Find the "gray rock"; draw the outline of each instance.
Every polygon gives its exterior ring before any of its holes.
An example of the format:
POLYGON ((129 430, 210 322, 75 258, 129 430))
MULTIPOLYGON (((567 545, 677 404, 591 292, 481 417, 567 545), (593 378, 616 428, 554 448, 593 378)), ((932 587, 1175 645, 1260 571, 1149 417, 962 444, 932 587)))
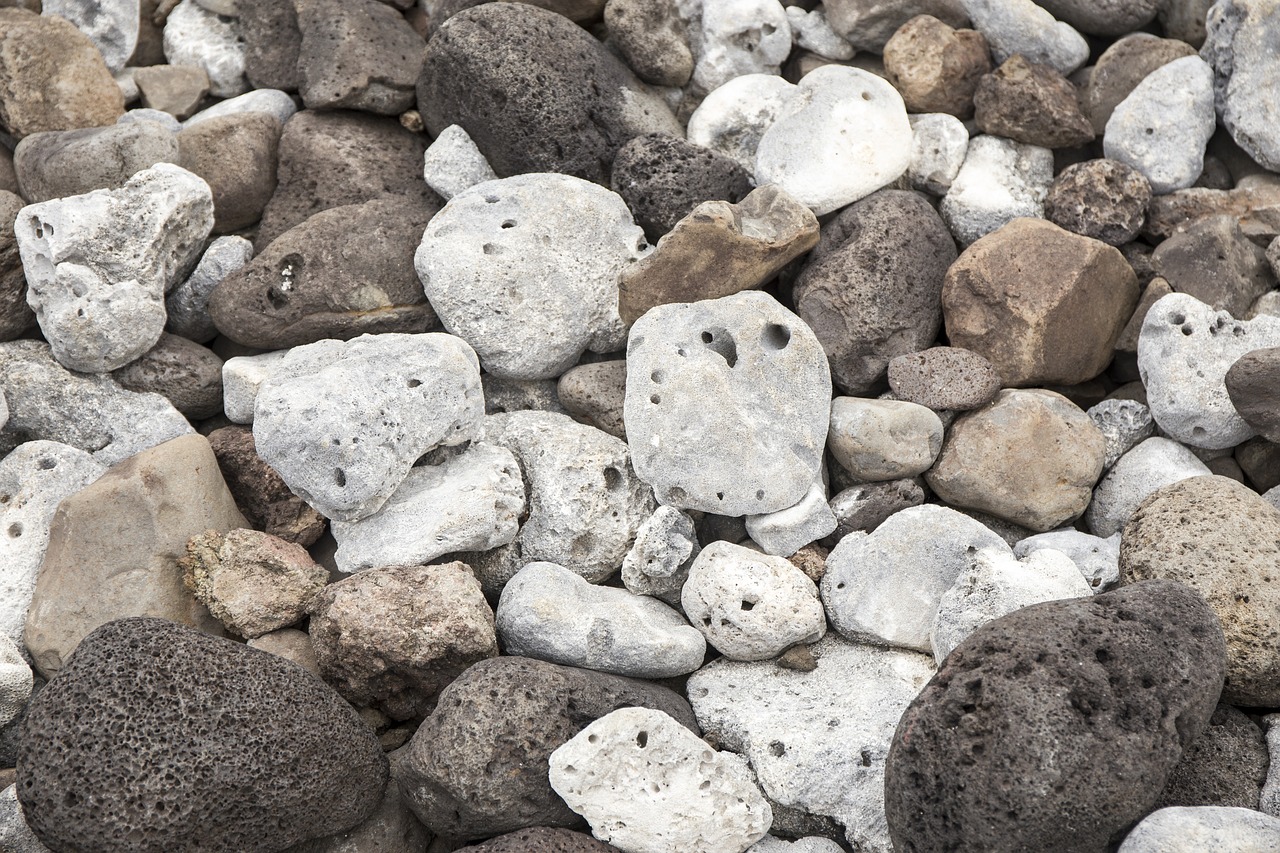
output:
POLYGON ((690 42, 695 62, 690 84, 686 89, 685 99, 693 101, 736 77, 755 73, 778 74, 782 63, 791 51, 792 41, 791 27, 782 4, 773 0, 739 0, 731 4, 697 3, 677 7, 683 15, 688 15, 693 19, 689 28, 690 42))
POLYGON ((1280 714, 1272 713, 1266 715, 1263 719, 1269 756, 1269 763, 1265 782, 1260 795, 1259 811, 1274 817, 1280 817, 1280 714))
POLYGON ((919 404, 936 411, 951 412, 972 410, 990 402, 1000 390, 1002 380, 989 360, 974 352, 956 347, 933 347, 922 351, 897 357, 889 362, 887 374, 890 388, 897 399, 919 404))
POLYGON ((745 516, 746 533, 768 554, 785 557, 791 556, 807 545, 832 533, 838 524, 827 502, 826 487, 819 481, 813 485, 803 499, 791 507, 770 513, 745 516))
POLYGON ((907 171, 907 176, 913 188, 937 196, 945 195, 959 173, 967 154, 970 134, 962 121, 948 113, 929 113, 909 116, 913 134, 910 160, 907 171))
POLYGON ((1143 403, 1136 400, 1120 399, 1107 399, 1086 410, 1089 416, 1106 440, 1106 447, 1103 469, 1108 470, 1125 454, 1141 442, 1155 434, 1155 424, 1149 408, 1143 403))
POLYGON ((642 81, 658 86, 680 87, 688 83, 693 71, 694 59, 689 42, 688 22, 678 12, 674 2, 655 3, 644 0, 610 0, 605 4, 604 20, 611 42, 642 81))
POLYGON ((942 446, 944 424, 932 410, 913 402, 837 397, 832 401, 828 445, 834 459, 857 480, 868 482, 911 478, 931 468, 942 446))
POLYGON ((1093 499, 1085 515, 1086 523, 1096 536, 1109 537, 1120 532, 1139 505, 1151 494, 1163 487, 1188 478, 1210 474, 1208 467, 1187 448, 1176 442, 1160 437, 1153 437, 1145 440, 1124 455, 1100 482, 1095 490, 1093 499))
POLYGON ((127 111, 116 120, 117 124, 124 125, 138 123, 148 123, 157 124, 175 134, 181 131, 183 124, 171 114, 155 109, 136 107, 127 111))
POLYGON ((423 174, 426 184, 446 201, 477 184, 498 178, 470 137, 462 127, 455 124, 447 127, 438 134, 425 153, 423 174))
POLYGON ((1101 136, 1113 111, 1148 74, 1174 59, 1195 55, 1196 51, 1191 45, 1170 34, 1168 38, 1161 38, 1145 32, 1135 32, 1118 40, 1101 53, 1082 88, 1081 95, 1082 108, 1089 117, 1096 134, 1101 136))
POLYGON ((113 371, 112 376, 122 387, 134 392, 152 392, 160 394, 169 400, 179 412, 193 421, 214 417, 223 411, 222 386, 222 360, 206 347, 181 337, 164 333, 156 345, 130 364, 113 371))
POLYGON ((21 194, 30 204, 84 194, 97 189, 115 189, 121 187, 136 173, 161 162, 179 163, 178 141, 172 130, 154 122, 140 121, 85 129, 36 133, 21 139, 14 151, 14 166, 21 194))
POLYGON ((1280 848, 1280 819, 1248 808, 1211 806, 1192 807, 1166 807, 1151 813, 1129 832, 1118 849, 1118 853, 1198 853, 1202 851, 1263 851, 1280 848))
POLYGON ((891 36, 906 22, 917 15, 929 15, 955 27, 966 27, 968 14, 961 0, 831 0, 825 4, 828 19, 836 32, 848 39, 857 49, 880 53, 891 36))
POLYGON ((223 394, 224 414, 233 424, 253 424, 257 396, 262 386, 287 354, 287 349, 250 356, 239 356, 231 358, 223 363, 223 394))
POLYGON ((983 135, 971 139, 965 161, 939 207, 939 211, 958 242, 966 245, 1019 217, 1043 218, 1045 200, 1053 180, 1053 155, 1049 149, 1019 143, 1003 138, 983 135))
MULTIPOLYGON (((282 853, 422 853, 430 844, 432 835, 419 821, 404 801, 398 783, 393 779, 387 783, 379 808, 362 823, 348 831, 298 844, 282 853)), ((394 763, 399 753, 392 753, 389 757, 394 763)))
POLYGON ((1216 309, 1228 311, 1233 317, 1248 319, 1252 306, 1276 286, 1276 279, 1267 260, 1265 250, 1244 235, 1236 217, 1228 215, 1207 216, 1189 224, 1160 243, 1151 256, 1153 272, 1168 282, 1173 291, 1188 294, 1216 309))
POLYGON ((1089 55, 1089 46, 1080 34, 1068 24, 1057 21, 1051 13, 1029 0, 962 0, 964 8, 972 21, 973 27, 985 36, 997 65, 1014 55, 1019 53, 1031 61, 1051 66, 1065 77, 1085 63, 1089 55))
POLYGON ((689 567, 700 551, 692 519, 685 513, 673 507, 660 506, 639 527, 633 545, 622 562, 621 577, 624 585, 629 591, 641 595, 653 595, 673 603, 678 603, 681 590, 688 576, 689 567))
POLYGON ((67 19, 89 38, 100 51, 108 69, 114 73, 119 71, 127 64, 137 45, 140 27, 140 4, 139 0, 52 0, 48 0, 41 6, 43 15, 54 15, 67 19))
POLYGON ((263 112, 273 115, 283 126, 297 111, 297 106, 292 98, 286 93, 277 89, 263 88, 220 101, 197 113, 182 123, 185 128, 210 119, 232 114, 247 112, 263 112))
POLYGON ((214 240, 205 251, 193 272, 166 297, 165 304, 167 315, 166 330, 198 343, 206 343, 216 337, 218 331, 209 315, 208 306, 210 295, 228 274, 242 267, 253 258, 252 242, 237 236, 224 236, 214 240))
POLYGON ((810 836, 794 840, 786 840, 769 834, 747 850, 746 853, 840 853, 843 849, 833 840, 820 836, 810 836))
POLYGON ((0 635, 0 727, 6 726, 22 713, 32 694, 34 679, 31 668, 23 657, 20 643, 4 635, 0 635))
POLYGON ((924 503, 925 498, 924 491, 916 480, 906 479, 888 482, 859 484, 843 490, 833 497, 829 504, 837 520, 837 527, 832 536, 836 542, 855 531, 870 533, 896 512, 924 503))
POLYGON ((16 786, 11 784, 0 793, 0 844, 7 853, 53 853, 42 844, 28 825, 16 794, 16 786))
POLYGON ((626 440, 625 424, 623 414, 626 379, 626 362, 620 359, 579 365, 565 372, 556 384, 556 394, 560 403, 569 414, 614 436, 626 440))
POLYGON ((1164 4, 1156 0, 1105 0, 1099 2, 1090 2, 1086 0, 1044 0, 1043 7, 1056 17, 1081 31, 1092 35, 1109 36, 1121 35, 1138 30, 1153 20, 1164 4))
POLYGON ((1273 6, 1266 0, 1219 0, 1210 8, 1205 21, 1207 35, 1201 54, 1214 70, 1214 90, 1217 112, 1234 141, 1256 162, 1273 171, 1280 168, 1280 113, 1277 109, 1276 98, 1280 85, 1277 81, 1280 62, 1272 49, 1280 23, 1275 19, 1273 6))
POLYGON ((522 380, 501 378, 490 374, 483 374, 482 379, 486 414, 498 414, 519 411, 547 411, 562 414, 569 414, 558 399, 557 382, 553 380, 522 380))
POLYGON ((297 68, 301 76, 299 93, 308 109, 351 109, 396 116, 414 105, 416 85, 422 62, 423 39, 396 9, 377 0, 308 0, 296 3, 297 19, 302 38, 297 68))
POLYGON ((1241 416, 1269 442, 1280 437, 1280 408, 1277 404, 1277 392, 1276 383, 1280 376, 1277 362, 1280 357, 1280 350, 1272 348, 1251 351, 1240 357, 1226 373, 1226 386, 1233 405, 1241 416))
POLYGON ((1047 548, 1063 553, 1073 562, 1089 584, 1094 594, 1105 592, 1119 581, 1119 562, 1120 533, 1114 534, 1106 539, 1072 529, 1063 529, 1035 535, 1023 539, 1013 546, 1013 554, 1022 560, 1036 551, 1047 548))
POLYGON ((209 76, 211 95, 222 98, 231 98, 243 94, 250 88, 244 72, 245 60, 245 46, 234 22, 207 10, 193 0, 183 0, 168 13, 163 32, 164 55, 170 64, 202 67, 209 76))

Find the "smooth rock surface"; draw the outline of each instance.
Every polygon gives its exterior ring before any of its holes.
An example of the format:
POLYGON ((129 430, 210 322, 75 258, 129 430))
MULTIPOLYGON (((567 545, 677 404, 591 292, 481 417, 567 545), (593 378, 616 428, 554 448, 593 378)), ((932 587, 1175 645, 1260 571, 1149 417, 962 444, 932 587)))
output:
POLYGON ((1227 311, 1234 317, 1248 320, 1251 308, 1261 297, 1275 288, 1276 280, 1263 249, 1245 236, 1234 216, 1220 215, 1200 219, 1163 241, 1151 254, 1152 271, 1168 282, 1173 291, 1190 295, 1214 309, 1227 311))
POLYGON ((762 137, 777 119, 786 104, 795 95, 796 87, 781 77, 771 74, 750 74, 732 79, 708 94, 688 120, 688 141, 712 149, 736 161, 750 175, 754 174, 756 166, 756 151, 762 137))
POLYGON ((22 712, 31 696, 34 679, 31 669, 23 657, 19 643, 6 636, 0 636, 0 726, 6 726, 22 712))
POLYGON ((906 177, 913 188, 937 196, 945 195, 958 174, 967 155, 969 133, 963 122, 951 115, 944 113, 929 113, 909 116, 913 134, 912 149, 906 177))
POLYGON ((458 125, 451 125, 442 130, 425 151, 423 172, 425 181, 446 202, 465 190, 484 182, 498 178, 469 135, 458 125))
POLYGON ((96 189, 116 189, 124 185, 134 174, 160 162, 179 163, 179 153, 175 133, 157 123, 143 121, 66 131, 52 131, 30 134, 19 142, 14 151, 14 166, 20 193, 30 204, 84 194, 96 189))
POLYGON ((1063 529, 1034 535, 1021 540, 1013 546, 1013 553, 1020 560, 1041 549, 1051 549, 1066 555, 1076 566, 1095 594, 1107 591, 1119 581, 1119 560, 1120 534, 1115 534, 1106 539, 1071 529, 1063 529))
POLYGON ((1109 119, 1116 106, 1126 98, 1142 80, 1152 72, 1171 61, 1196 54, 1195 48, 1174 36, 1162 38, 1143 32, 1135 32, 1116 41, 1099 55, 1088 80, 1081 90, 1082 107, 1089 116, 1096 134, 1102 135, 1109 119))
POLYGON ((1280 818, 1262 814, 1251 808, 1207 806, 1162 808, 1149 815, 1130 831, 1118 849, 1118 853, 1189 853, 1204 850, 1265 850, 1280 845, 1280 818))
POLYGON ((963 0, 963 6, 972 21, 973 28, 985 35, 996 63, 1002 63, 1015 54, 1020 54, 1032 61, 1048 65, 1064 75, 1068 75, 1086 62, 1090 49, 1084 38, 1070 25, 1057 20, 1050 12, 1029 0, 963 0))
POLYGON ((922 405, 898 400, 872 400, 850 397, 835 397, 832 402, 828 447, 836 461, 857 480, 864 482, 893 480, 913 477, 923 473, 932 466, 942 446, 943 424, 936 414, 922 405))
POLYGON ((258 111, 225 116, 201 122, 180 132, 178 138, 181 165, 209 183, 214 199, 214 233, 223 234, 249 227, 259 220, 276 187, 276 164, 281 125, 274 117, 258 111))
POLYGON ((1280 349, 1274 347, 1246 352, 1232 364, 1225 377, 1226 388, 1233 406, 1243 419, 1269 441, 1275 441, 1280 435, 1280 408, 1277 404, 1276 382, 1280 377, 1277 361, 1280 356, 1280 349))
POLYGON ((1121 457, 1096 487, 1093 498, 1085 515, 1086 524, 1096 536, 1107 537, 1119 533, 1142 502, 1160 488, 1185 479, 1211 474, 1210 470, 1191 450, 1176 442, 1159 436, 1146 439, 1121 457))
POLYGON ((626 440, 625 424, 623 414, 625 394, 626 368, 625 360, 618 359, 597 363, 581 364, 565 372, 556 383, 556 397, 567 413, 579 420, 616 437, 626 440))
POLYGON ((785 557, 790 557, 811 543, 832 533, 837 526, 837 522, 827 502, 827 490, 821 482, 816 482, 799 502, 791 507, 770 513, 749 515, 744 518, 744 526, 751 539, 767 554, 785 557))
POLYGON ((172 289, 166 298, 166 330, 199 343, 207 343, 217 336, 218 330, 209 314, 208 306, 211 293, 229 274, 241 268, 253 258, 252 243, 243 237, 223 236, 212 241, 187 279, 172 289))

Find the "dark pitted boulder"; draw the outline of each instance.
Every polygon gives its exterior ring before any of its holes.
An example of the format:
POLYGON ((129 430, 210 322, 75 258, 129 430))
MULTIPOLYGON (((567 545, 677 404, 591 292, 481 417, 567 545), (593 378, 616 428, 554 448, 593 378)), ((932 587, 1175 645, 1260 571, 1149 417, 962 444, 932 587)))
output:
POLYGON ((1184 753, 1181 761, 1174 770, 1156 808, 1175 806, 1219 806, 1258 809, 1262 787, 1266 781, 1270 759, 1266 740, 1261 729, 1245 714, 1231 705, 1220 704, 1214 712, 1208 726, 1184 753))
POLYGON ((479 844, 462 848, 457 853, 536 853, 613 853, 617 848, 599 841, 586 834, 562 828, 535 827, 506 834, 479 844))
POLYGON ((59 851, 200 853, 273 853, 296 843, 349 829, 369 817, 379 804, 388 775, 388 762, 373 733, 338 695, 318 679, 284 659, 160 619, 133 618, 107 623, 84 639, 70 662, 31 703, 18 759, 18 795, 32 829, 45 845, 59 851))

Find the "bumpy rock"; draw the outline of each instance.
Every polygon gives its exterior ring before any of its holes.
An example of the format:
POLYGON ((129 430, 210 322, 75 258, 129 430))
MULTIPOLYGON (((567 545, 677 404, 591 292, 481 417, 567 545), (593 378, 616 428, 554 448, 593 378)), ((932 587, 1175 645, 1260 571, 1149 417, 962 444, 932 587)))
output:
POLYGON ((692 519, 684 512, 669 506, 659 506, 654 512, 638 529, 634 543, 624 559, 621 570, 622 583, 629 591, 641 595, 653 595, 663 599, 677 601, 693 560, 699 554, 699 546, 692 519))
POLYGON ((837 526, 828 542, 837 542, 855 531, 872 532, 881 524, 897 512, 923 503, 925 498, 924 491, 915 478, 886 482, 861 484, 845 489, 831 498, 829 505, 837 520, 837 526))
POLYGON ((1132 399, 1108 398, 1086 410, 1106 440, 1107 446, 1103 469, 1111 469, 1121 457, 1140 443, 1154 434, 1155 425, 1149 409, 1144 403, 1132 399))
POLYGON ((20 141, 14 151, 14 166, 21 194, 30 204, 84 194, 96 189, 115 189, 124 185, 135 173, 161 162, 179 163, 177 139, 170 130, 154 122, 132 122, 107 126, 65 131, 54 131, 31 134, 20 141))
POLYGON ((979 408, 992 400, 1001 387, 1001 379, 990 361, 974 352, 958 347, 935 347, 923 351, 896 357, 889 362, 887 373, 890 388, 899 399, 936 410, 965 411, 979 408))
POLYGON ((966 245, 1019 217, 1042 218, 1044 202, 1053 179, 1053 155, 1049 149, 1021 144, 1010 140, 984 135, 970 140, 965 161, 939 206, 939 212, 958 241, 966 245))
POLYGON ((955 0, 913 0, 906 2, 899 0, 833 0, 826 4, 828 19, 836 32, 849 40, 857 49, 880 52, 896 31, 918 15, 927 15, 940 20, 953 27, 964 27, 968 22, 968 13, 964 4, 955 0))
POLYGON ((995 61, 1001 64, 1015 54, 1020 54, 1032 61, 1050 66, 1063 75, 1069 74, 1085 63, 1089 54, 1088 44, 1080 34, 1068 24, 1057 21, 1051 13, 1030 0, 965 0, 964 7, 973 23, 973 27, 985 36, 995 61))
POLYGON ((1071 165, 1062 170, 1055 179, 1045 200, 1044 213, 1046 219, 1066 230, 1116 246, 1131 242, 1141 230, 1152 191, 1149 182, 1140 171, 1116 160, 1097 159, 1071 165))
POLYGON ((823 482, 815 482, 803 498, 791 507, 769 513, 749 515, 743 520, 748 536, 767 554, 786 557, 790 557, 809 544, 830 534, 836 529, 837 522, 827 502, 827 492, 823 482))
POLYGON ((36 323, 35 317, 26 300, 27 284, 14 231, 14 225, 18 213, 24 206, 24 200, 13 192, 0 191, 0 341, 13 339, 36 323))
POLYGON ((750 74, 732 79, 709 94, 689 118, 688 137, 690 142, 713 149, 736 161, 750 174, 754 174, 756 163, 756 151, 762 136, 776 120, 785 105, 795 95, 796 87, 781 77, 770 74, 750 74))
POLYGON ((445 201, 477 184, 496 179, 496 175, 469 135, 459 125, 450 125, 438 135, 425 152, 423 174, 428 185, 445 201))
POLYGON ((1155 581, 1088 598, 1039 604, 1016 611, 977 630, 957 648, 899 720, 887 761, 885 785, 889 831, 901 849, 940 849, 946 847, 1097 850, 1154 806, 1167 779, 1184 751, 1209 722, 1222 683, 1224 644, 1216 616, 1195 592, 1179 584, 1155 581), (1048 749, 1056 756, 1051 766, 1040 761, 1048 749), (952 772, 963 761, 964 773, 952 772))
POLYGON ((1203 806, 1162 808, 1149 815, 1130 831, 1118 849, 1118 853, 1191 853, 1202 850, 1265 850, 1280 844, 1280 818, 1262 814, 1251 808, 1203 806))
MULTIPOLYGON (((361 853, 366 850, 375 853, 418 853, 430 845, 432 837, 404 802, 397 783, 391 781, 386 784, 379 807, 363 822, 350 830, 290 847, 282 853, 361 853)), ((397 754, 392 752, 391 760, 396 761, 397 754)))
POLYGON ((34 679, 31 669, 23 657, 19 643, 5 635, 0 635, 0 726, 6 726, 22 712, 31 696, 34 679))
POLYGON ((1159 239, 1166 238, 1189 223, 1205 216, 1227 214, 1236 218, 1247 237, 1270 240, 1280 233, 1280 186, 1269 179, 1264 180, 1259 176, 1246 176, 1237 189, 1225 190, 1196 187, 1153 198, 1148 207, 1148 218, 1143 232, 1159 239))
POLYGON ((301 74, 298 64, 302 38, 298 23, 297 8, 294 0, 260 0, 260 2, 244 3, 238 11, 240 28, 244 42, 244 63, 246 76, 255 89, 269 87, 278 90, 296 91, 301 83, 301 74))
POLYGON ((112 375, 121 387, 137 392, 154 392, 162 395, 172 403, 177 410, 192 421, 212 417, 222 412, 222 361, 209 349, 180 337, 164 333, 155 346, 131 363, 114 371, 112 375))
POLYGON ((245 45, 232 21, 207 10, 193 0, 182 0, 169 13, 164 26, 164 54, 170 64, 202 67, 209 77, 211 94, 221 98, 231 98, 245 93, 250 87, 245 76, 245 45))
POLYGON ((281 124, 272 116, 257 111, 207 120, 185 129, 178 136, 181 165, 209 183, 214 199, 214 231, 220 234, 246 228, 259 220, 276 187, 276 166, 278 142, 281 134, 281 124))
POLYGON ((252 244, 241 236, 216 238, 205 251, 195 269, 185 281, 174 288, 166 298, 166 330, 199 343, 206 343, 218 335, 218 330, 209 315, 208 306, 211 293, 230 273, 244 266, 253 256, 252 244))
POLYGON ((625 394, 626 367, 625 361, 618 360, 577 365, 561 376, 556 386, 556 396, 566 411, 577 419, 621 439, 626 439, 623 409, 625 394))
POLYGON ((837 396, 832 402, 832 408, 828 446, 835 460, 856 479, 862 482, 892 480, 916 476, 931 467, 941 448, 943 436, 943 424, 935 413, 918 404, 893 400, 872 400, 837 396))
POLYGON ((974 109, 973 98, 981 77, 992 68, 985 36, 973 30, 955 29, 931 15, 921 14, 904 23, 884 45, 884 62, 887 78, 900 91, 908 109, 915 113, 947 113, 962 119, 970 117, 974 109))
POLYGON ((619 849, 603 843, 584 833, 565 829, 542 827, 536 827, 505 834, 481 843, 460 848, 458 853, 524 853, 531 850, 545 851, 545 853, 614 853, 619 849))
POLYGON ((1076 89, 1065 77, 1049 66, 1034 62, 1016 53, 992 73, 981 77, 974 96, 975 119, 982 132, 1012 139, 1018 142, 1050 148, 1067 148, 1080 146, 1091 141, 1094 135, 1091 124, 1080 110, 1076 89))
POLYGON ((134 52, 138 40, 140 25, 140 12, 138 0, 126 0, 104 3, 85 0, 49 0, 42 4, 42 13, 47 16, 54 15, 68 20, 91 39, 100 52, 109 70, 114 74, 124 67, 134 52))
POLYGON ((19 798, 33 829, 43 841, 60 849, 131 850, 142 844, 173 851, 205 850, 268 853, 288 844, 349 829, 376 809, 387 775, 387 761, 371 732, 337 694, 295 666, 274 656, 154 618, 116 620, 89 635, 63 674, 33 699, 19 759, 19 798), (97 804, 109 801, 115 804, 105 822, 97 804), (116 709, 109 725, 100 721, 105 709, 116 709), (189 749, 194 741, 202 745, 198 758, 189 749))
POLYGON ((792 32, 785 10, 779 0, 738 0, 732 3, 700 3, 677 6, 679 15, 691 14, 694 19, 689 26, 690 41, 695 61, 690 83, 685 92, 682 113, 702 95, 739 76, 756 73, 777 74, 792 48, 792 32))
POLYGON ((1103 2, 1084 2, 1080 0, 1045 0, 1043 7, 1059 19, 1084 32, 1094 35, 1109 36, 1122 35, 1139 29, 1152 21, 1163 4, 1155 0, 1139 0, 1133 3, 1122 0, 1107 0, 1103 2))
POLYGON ((1267 0, 1224 0, 1212 6, 1206 19, 1207 36, 1201 53, 1213 68, 1213 85, 1217 112, 1234 141, 1253 159, 1268 170, 1280 169, 1280 137, 1276 129, 1280 119, 1275 106, 1277 59, 1270 48, 1277 35, 1277 23, 1273 18, 1274 6, 1267 0))
POLYGON ((300 77, 299 93, 308 109, 352 109, 397 116, 414 105, 416 84, 421 65, 422 39, 397 10, 376 0, 341 2, 337 0, 307 0, 296 3, 298 26, 302 37, 298 63, 300 77))
POLYGON ((278 473, 257 454, 252 431, 243 427, 225 427, 209 433, 208 438, 228 487, 240 510, 254 527, 288 542, 294 542, 305 547, 311 545, 324 531, 325 519, 289 490, 278 473))
POLYGON ((1174 291, 1191 295, 1216 310, 1225 310, 1235 317, 1244 319, 1258 298, 1275 287, 1276 280, 1267 261, 1264 250, 1245 237, 1233 216, 1212 216, 1195 222, 1163 241, 1151 255, 1152 271, 1166 280, 1174 291))
POLYGON ((1272 348, 1247 351, 1232 364, 1225 377, 1225 385, 1233 406, 1243 419, 1269 441, 1276 441, 1280 436, 1280 402, 1277 398, 1277 381, 1280 377, 1280 349, 1272 348))
POLYGON ((938 196, 945 195, 958 175, 967 154, 969 139, 969 133, 963 122, 952 115, 943 112, 909 116, 913 132, 912 151, 907 173, 907 178, 913 188, 938 196))
POLYGON ((694 67, 694 59, 689 41, 688 22, 677 11, 674 3, 656 3, 643 0, 611 0, 604 5, 604 20, 610 40, 637 75, 646 82, 660 86, 683 86, 690 80, 694 67))
POLYGON ((1022 559, 1039 550, 1050 549, 1066 555, 1076 566, 1089 585, 1094 594, 1105 592, 1119 581, 1119 559, 1120 535, 1116 534, 1108 538, 1102 538, 1071 529, 1064 529, 1027 537, 1016 544, 1013 550, 1015 556, 1022 559))
POLYGON ((801 7, 786 7, 786 12, 791 29, 794 44, 812 52, 821 58, 835 61, 852 59, 856 52, 855 47, 833 30, 826 16, 825 8, 816 8, 807 12, 801 7))
POLYGON ((52 853, 49 849, 42 844, 31 829, 27 822, 17 798, 15 784, 9 784, 0 794, 0 844, 5 844, 4 849, 13 853, 52 853))
POLYGON ((1148 33, 1137 32, 1117 40, 1100 55, 1081 93, 1082 106, 1089 117, 1097 134, 1102 134, 1113 111, 1145 77, 1160 67, 1176 59, 1195 55, 1195 49, 1185 42, 1174 38, 1159 38, 1148 33))
POLYGON ((1175 769, 1161 796, 1159 806, 1222 806, 1258 809, 1261 789, 1267 776, 1269 761, 1267 744, 1259 725, 1235 707, 1220 703, 1211 718, 1209 725, 1184 753, 1182 760, 1175 769))

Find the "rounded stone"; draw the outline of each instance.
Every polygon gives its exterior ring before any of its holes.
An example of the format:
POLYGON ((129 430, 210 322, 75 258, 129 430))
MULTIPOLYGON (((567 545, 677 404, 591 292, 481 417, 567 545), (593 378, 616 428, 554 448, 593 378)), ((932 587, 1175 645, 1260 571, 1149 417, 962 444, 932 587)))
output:
POLYGON ((962 119, 970 117, 974 109, 974 95, 981 77, 992 69, 986 39, 977 31, 964 29, 958 30, 930 15, 918 15, 902 25, 885 44, 883 56, 887 78, 900 91, 909 110, 914 113, 947 113, 962 119))
POLYGON ((1146 817, 1126 836, 1116 853, 1194 853, 1211 850, 1259 851, 1273 849, 1280 844, 1280 818, 1248 808, 1204 806, 1162 808, 1146 817))
POLYGON ((14 151, 14 166, 21 195, 30 203, 84 194, 96 189, 112 189, 121 187, 136 173, 160 162, 180 163, 177 138, 171 130, 155 122, 141 121, 68 131, 53 131, 31 134, 20 141, 14 151))
POLYGON ((943 423, 933 411, 915 403, 893 400, 874 400, 837 396, 832 402, 828 447, 837 463, 860 482, 882 481, 913 477, 923 473, 932 466, 941 448, 943 437, 943 423))
POLYGON ((1232 365, 1225 376, 1225 385, 1233 406, 1243 419, 1269 441, 1280 439, 1280 388, 1277 384, 1280 380, 1280 348, 1272 347, 1248 351, 1240 356, 1232 365))
POLYGON ((1112 36, 1121 35, 1139 30, 1154 19, 1158 10, 1164 5, 1158 0, 1043 0, 1041 5, 1057 18, 1085 33, 1101 36, 1112 36))
POLYGON ((1146 439, 1120 457, 1097 486, 1085 517, 1088 528, 1097 536, 1108 537, 1120 533, 1134 512, 1145 499, 1160 488, 1182 480, 1211 473, 1209 468, 1187 447, 1165 438, 1154 436, 1146 439))
POLYGON ((1141 230, 1152 193, 1150 184, 1141 172, 1117 160, 1097 159, 1068 166, 1057 175, 1045 201, 1045 218, 1056 225, 1074 233, 1099 240, 1113 246, 1120 246, 1133 240, 1141 230))
POLYGON ((1001 388, 1001 378, 989 361, 976 353, 957 347, 936 347, 896 357, 889 362, 887 375, 890 388, 899 399, 925 406, 936 411, 966 411, 979 408, 992 400, 1001 388))
POLYGON ((222 361, 209 349, 184 338, 164 333, 155 346, 131 363, 114 371, 112 375, 122 388, 137 392, 154 392, 166 397, 180 413, 193 421, 211 417, 222 412, 222 361))
POLYGON ((535 850, 541 853, 616 853, 617 848, 603 843, 584 833, 559 828, 535 827, 505 834, 481 843, 460 848, 456 853, 528 853, 535 850))
POLYGON ((201 122, 183 130, 177 137, 181 165, 205 180, 212 190, 214 202, 214 233, 223 234, 244 229, 259 220, 276 187, 276 165, 281 126, 274 116, 259 111, 225 116, 201 122))
POLYGON ((1195 55, 1195 49, 1184 41, 1173 38, 1160 38, 1145 32, 1137 32, 1115 41, 1099 56, 1081 93, 1082 106, 1089 117, 1097 134, 1102 134, 1113 111, 1147 75, 1174 59, 1195 55))
POLYGON ((1267 778, 1270 761, 1267 742, 1259 725, 1238 709, 1228 704, 1219 704, 1210 719, 1209 725, 1184 753, 1161 795, 1158 807, 1222 806, 1255 809, 1259 807, 1261 790, 1267 778))
POLYGON ((694 59, 689 42, 688 22, 676 12, 675 3, 656 3, 645 0, 611 0, 604 5, 604 21, 609 37, 628 64, 643 81, 656 85, 678 87, 688 83, 694 69, 694 59))

